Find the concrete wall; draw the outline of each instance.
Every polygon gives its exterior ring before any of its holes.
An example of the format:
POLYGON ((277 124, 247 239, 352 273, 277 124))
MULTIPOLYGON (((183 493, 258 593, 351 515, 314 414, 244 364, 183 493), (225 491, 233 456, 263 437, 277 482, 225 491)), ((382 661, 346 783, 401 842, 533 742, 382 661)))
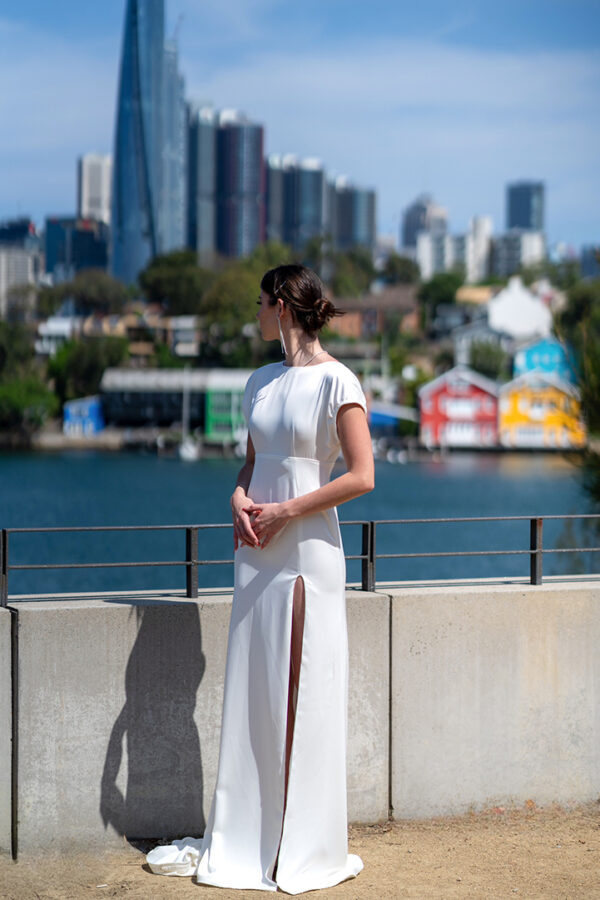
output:
POLYGON ((600 787, 600 582, 530 586, 510 584, 429 587, 392 591, 393 649, 392 690, 392 802, 395 818, 408 818, 455 814, 499 803, 568 803, 596 800, 600 787))
MULTIPOLYGON (((122 844, 122 838, 175 836, 203 833, 216 778, 227 636, 230 611, 230 592, 204 594, 198 602, 173 595, 121 595, 107 598, 13 602, 19 621, 19 739, 18 844, 20 853, 34 852, 42 842, 46 851, 122 844)), ((383 595, 354 596, 349 605, 349 629, 351 648, 349 755, 350 768, 349 815, 352 820, 376 820, 388 816, 388 733, 387 710, 389 691, 388 637, 389 599, 383 595)))
MULTIPOLYGON (((598 797, 600 777, 600 581, 557 580, 535 587, 520 583, 457 583, 383 587, 376 593, 348 592, 348 624, 350 655, 348 768, 349 819, 374 822, 387 816, 391 737, 391 800, 397 819, 454 814, 499 803, 585 802, 598 797)), ((215 783, 230 601, 228 591, 213 591, 192 602, 175 593, 21 601, 10 604, 18 616, 18 740, 18 840, 20 853, 54 850, 121 845, 122 837, 169 837, 203 830, 215 783)), ((0 850, 10 850, 10 613, 0 609, 0 850)))
POLYGON ((0 851, 11 852, 11 773, 12 723, 11 658, 11 615, 8 609, 0 608, 0 851))

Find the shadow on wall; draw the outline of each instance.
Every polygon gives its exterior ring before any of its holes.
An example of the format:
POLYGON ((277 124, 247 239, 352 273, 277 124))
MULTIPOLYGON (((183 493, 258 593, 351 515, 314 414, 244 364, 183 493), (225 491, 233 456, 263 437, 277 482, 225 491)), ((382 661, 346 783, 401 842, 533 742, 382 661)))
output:
POLYGON ((112 826, 116 832, 129 838, 171 838, 187 834, 200 837, 204 832, 202 759, 198 731, 193 718, 198 687, 205 671, 205 658, 202 651, 199 612, 194 603, 170 603, 135 608, 139 631, 126 667, 125 679, 126 701, 112 729, 108 745, 101 784, 100 811, 105 827, 112 826))

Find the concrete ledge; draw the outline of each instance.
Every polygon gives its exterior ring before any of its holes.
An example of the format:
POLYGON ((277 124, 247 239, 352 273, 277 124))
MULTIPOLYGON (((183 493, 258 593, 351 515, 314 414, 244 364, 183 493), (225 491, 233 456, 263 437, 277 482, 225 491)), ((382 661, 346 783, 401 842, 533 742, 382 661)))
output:
POLYGON ((12 725, 11 653, 11 615, 8 609, 0 608, 0 852, 11 853, 11 800, 12 796, 11 777, 12 725))
MULTIPOLYGON (((60 851, 121 845, 123 838, 202 835, 215 783, 218 757, 227 636, 230 612, 231 591, 205 591, 197 601, 187 600, 179 592, 30 599, 11 603, 19 618, 19 852, 60 851)), ((350 668, 349 816, 352 820, 373 821, 387 817, 388 766, 389 602, 386 596, 353 594, 349 600, 350 668)))
POLYGON ((472 584, 401 588, 392 591, 392 800, 395 818, 409 818, 456 814, 498 803, 546 802, 573 803, 597 799, 600 774, 600 582, 570 580, 534 586, 520 584, 490 585, 472 584))

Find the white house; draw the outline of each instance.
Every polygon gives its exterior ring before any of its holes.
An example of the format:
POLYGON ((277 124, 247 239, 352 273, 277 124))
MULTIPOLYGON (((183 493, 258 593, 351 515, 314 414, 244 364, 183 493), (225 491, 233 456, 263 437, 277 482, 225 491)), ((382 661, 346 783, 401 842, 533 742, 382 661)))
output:
POLYGON ((509 281, 507 287, 494 296, 488 303, 488 324, 494 331, 506 333, 518 341, 545 337, 550 335, 552 326, 552 314, 545 302, 523 285, 520 276, 513 276, 509 281))

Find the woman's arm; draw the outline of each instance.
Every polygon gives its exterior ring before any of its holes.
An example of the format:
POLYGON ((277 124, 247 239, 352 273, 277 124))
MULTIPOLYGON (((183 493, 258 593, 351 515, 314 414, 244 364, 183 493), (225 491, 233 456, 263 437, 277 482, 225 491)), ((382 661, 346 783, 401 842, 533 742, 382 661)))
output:
POLYGON ((316 490, 280 503, 252 504, 245 506, 251 526, 260 546, 265 547, 274 535, 292 519, 319 512, 348 501, 373 489, 374 485, 374 467, 371 440, 364 410, 357 404, 347 404, 341 407, 337 417, 337 430, 347 471, 327 484, 316 490))
POLYGON ((255 461, 255 452, 250 435, 248 435, 246 455, 246 461, 239 472, 235 488, 230 500, 232 513, 234 532, 234 551, 243 543, 253 547, 259 546, 259 542, 253 530, 246 508, 252 502, 247 494, 251 480, 255 461))

